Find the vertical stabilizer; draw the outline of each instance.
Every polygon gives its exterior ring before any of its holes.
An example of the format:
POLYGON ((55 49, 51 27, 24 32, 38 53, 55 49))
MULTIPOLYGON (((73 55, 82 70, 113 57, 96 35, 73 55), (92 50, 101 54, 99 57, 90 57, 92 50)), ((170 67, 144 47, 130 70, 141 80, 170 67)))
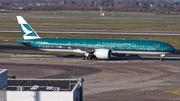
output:
POLYGON ((35 39, 40 38, 38 34, 34 31, 32 27, 26 22, 22 16, 16 16, 17 18, 18 23, 20 27, 20 29, 22 33, 24 39, 35 39))

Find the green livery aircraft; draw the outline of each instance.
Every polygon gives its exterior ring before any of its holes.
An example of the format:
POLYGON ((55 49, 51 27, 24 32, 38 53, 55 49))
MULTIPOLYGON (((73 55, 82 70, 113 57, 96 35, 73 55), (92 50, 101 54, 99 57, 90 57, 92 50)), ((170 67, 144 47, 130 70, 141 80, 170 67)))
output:
POLYGON ((175 48, 173 47, 169 44, 164 42, 152 40, 130 40, 106 39, 99 39, 79 38, 41 38, 33 29, 24 19, 22 16, 17 16, 17 19, 24 39, 22 40, 17 40, 17 44, 21 44, 35 48, 45 51, 62 52, 69 52, 82 53, 85 55, 81 58, 84 60, 92 60, 93 58, 102 59, 108 59, 110 58, 112 54, 124 54, 122 55, 129 54, 157 54, 161 56, 161 60, 163 61, 163 57, 167 54, 171 53, 175 51, 175 48))

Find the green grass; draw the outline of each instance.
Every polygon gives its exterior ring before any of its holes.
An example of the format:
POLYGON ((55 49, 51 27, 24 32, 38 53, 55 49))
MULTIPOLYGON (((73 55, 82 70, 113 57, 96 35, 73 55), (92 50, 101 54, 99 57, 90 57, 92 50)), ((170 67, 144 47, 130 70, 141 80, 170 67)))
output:
MULTIPOLYGON (((102 38, 119 39, 135 39, 152 40, 157 40, 161 41, 166 42, 174 46, 175 48, 180 49, 180 36, 166 35, 165 36, 161 35, 114 35, 114 34, 112 35, 108 34, 110 35, 95 34, 97 35, 93 34, 64 34, 60 33, 62 34, 54 33, 40 33, 39 35, 42 37, 61 37, 78 38, 102 38)), ((3 43, 0 44, 11 44, 15 45, 16 43, 15 41, 19 39, 22 39, 22 37, 21 33, 0 33, 0 41, 3 42, 3 43), (6 40, 10 40, 10 42, 4 42, 3 41, 6 40)))
MULTIPOLYGON (((83 29, 90 30, 111 30, 130 31, 143 31, 152 32, 156 31, 163 32, 179 32, 180 30, 180 20, 119 20, 113 19, 109 20, 105 19, 91 19, 87 20, 83 19, 61 19, 27 19, 27 22, 35 29, 74 29, 85 30, 83 29)), ((16 20, 8 19, 0 19, 0 29, 19 29, 19 27, 16 20)))
MULTIPOLYGON (((101 17, 99 16, 99 12, 97 11, 55 11, 57 12, 53 11, 48 12, 38 11, 31 11, 33 12, 19 13, 0 13, 2 19, 3 18, 12 17, 14 16, 21 15, 25 17, 33 17, 31 16, 38 17, 77 17, 75 18, 80 17, 91 18, 95 18, 99 17, 97 18, 101 17)), ((143 13, 127 12, 105 12, 106 14, 106 16, 102 18, 116 17, 125 18, 134 18, 145 17, 149 17, 151 18, 154 17, 158 16, 152 13, 143 13)))
POLYGON ((21 15, 25 17, 73 17, 77 18, 81 17, 86 18, 113 18, 111 17, 116 18, 179 18, 180 16, 179 12, 177 15, 157 15, 153 13, 135 12, 120 12, 108 11, 104 11, 106 14, 106 16, 102 17, 99 16, 99 11, 48 11, 50 12, 46 11, 31 11, 33 12, 17 13, 19 12, 15 13, 0 13, 0 17, 3 18, 12 18, 18 15, 21 15))
POLYGON ((25 13, 0 13, 0 29, 19 29, 15 16, 20 15, 22 15, 27 21, 34 29, 65 29, 94 30, 111 30, 130 31, 134 31, 161 32, 180 32, 180 18, 179 20, 180 15, 156 15, 152 13, 137 13, 127 12, 129 13, 121 12, 106 12, 108 16, 102 17, 99 16, 99 12, 29 12, 25 13))

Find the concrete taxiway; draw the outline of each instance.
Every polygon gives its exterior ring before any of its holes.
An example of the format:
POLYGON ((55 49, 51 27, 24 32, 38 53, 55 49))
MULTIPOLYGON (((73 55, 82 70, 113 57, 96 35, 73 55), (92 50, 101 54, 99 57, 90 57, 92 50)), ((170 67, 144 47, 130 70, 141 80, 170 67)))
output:
POLYGON ((168 59, 162 62, 157 59, 153 58, 145 59, 140 59, 139 57, 132 59, 131 58, 125 59, 121 58, 112 60, 108 60, 86 61, 82 60, 76 57, 65 57, 50 55, 11 54, 12 53, 0 53, 0 68, 6 68, 9 70, 8 74, 15 75, 20 78, 51 78, 55 79, 62 78, 78 77, 82 76, 85 80, 84 85, 84 101, 93 101, 91 100, 98 101, 121 101, 119 100, 126 101, 167 101, 178 101, 180 98, 179 92, 180 76, 180 68, 179 64, 180 60, 168 59))

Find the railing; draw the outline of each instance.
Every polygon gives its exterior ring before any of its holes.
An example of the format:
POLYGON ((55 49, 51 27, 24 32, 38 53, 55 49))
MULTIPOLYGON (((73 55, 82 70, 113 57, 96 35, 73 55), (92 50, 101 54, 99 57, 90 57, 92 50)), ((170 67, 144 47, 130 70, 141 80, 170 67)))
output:
POLYGON ((7 101, 7 99, 6 88, 5 88, 1 90, 0 91, 0 101, 7 101))

